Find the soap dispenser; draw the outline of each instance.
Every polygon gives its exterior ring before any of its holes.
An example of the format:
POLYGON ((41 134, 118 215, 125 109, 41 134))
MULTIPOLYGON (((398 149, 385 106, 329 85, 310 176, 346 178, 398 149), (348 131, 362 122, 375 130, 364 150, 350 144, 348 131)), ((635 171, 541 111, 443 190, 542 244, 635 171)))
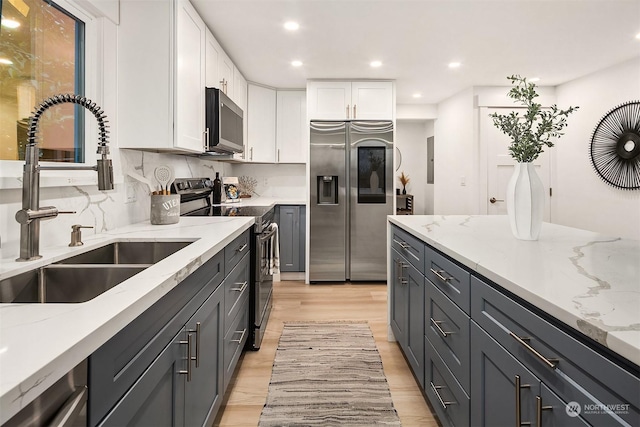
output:
POLYGON ((213 182, 213 204, 221 204, 222 200, 222 182, 219 175, 219 172, 216 172, 216 176, 213 182))

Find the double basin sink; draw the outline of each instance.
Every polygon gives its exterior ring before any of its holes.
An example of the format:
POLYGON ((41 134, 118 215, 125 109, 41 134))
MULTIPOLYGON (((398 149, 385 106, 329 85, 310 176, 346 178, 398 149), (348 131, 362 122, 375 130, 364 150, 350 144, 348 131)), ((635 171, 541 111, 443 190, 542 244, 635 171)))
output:
POLYGON ((152 265, 187 246, 193 242, 138 242, 114 242, 78 255, 4 279, 0 281, 0 303, 79 303, 89 301, 152 265))

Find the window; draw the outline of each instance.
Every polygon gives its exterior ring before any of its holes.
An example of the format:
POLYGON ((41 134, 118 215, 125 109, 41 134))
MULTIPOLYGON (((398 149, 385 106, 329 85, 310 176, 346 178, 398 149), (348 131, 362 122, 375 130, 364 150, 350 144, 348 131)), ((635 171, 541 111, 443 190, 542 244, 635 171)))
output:
MULTIPOLYGON (((63 93, 85 94, 84 67, 85 23, 52 1, 38 0, 2 0, 2 20, 0 28, 0 160, 23 160, 28 118, 39 103, 50 96, 63 93)), ((85 159, 84 134, 84 108, 73 104, 62 104, 48 109, 39 122, 38 143, 41 161, 50 161, 83 163, 85 159)))

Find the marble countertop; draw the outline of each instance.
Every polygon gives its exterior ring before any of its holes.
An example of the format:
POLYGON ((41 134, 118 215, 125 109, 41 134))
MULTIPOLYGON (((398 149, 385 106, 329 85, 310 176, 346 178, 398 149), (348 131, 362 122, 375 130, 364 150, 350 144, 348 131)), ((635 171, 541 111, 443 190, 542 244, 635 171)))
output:
POLYGON ((179 223, 170 225, 152 225, 147 221, 108 232, 87 237, 82 247, 70 248, 66 245, 41 249, 42 259, 29 262, 15 262, 15 254, 0 261, 0 279, 8 277, 117 241, 193 241, 189 245, 86 303, 58 304, 0 304, 0 425, 6 421, 152 305, 190 274, 254 224, 254 217, 181 217, 179 223))
POLYGON ((220 205, 227 206, 264 206, 287 205, 306 205, 306 200, 299 198, 266 197, 258 196, 260 197, 240 198, 238 202, 225 202, 220 205))
POLYGON ((389 216, 389 221, 556 318, 640 366, 640 241, 608 236, 592 232, 544 222, 538 241, 522 241, 512 237, 507 216, 389 216))

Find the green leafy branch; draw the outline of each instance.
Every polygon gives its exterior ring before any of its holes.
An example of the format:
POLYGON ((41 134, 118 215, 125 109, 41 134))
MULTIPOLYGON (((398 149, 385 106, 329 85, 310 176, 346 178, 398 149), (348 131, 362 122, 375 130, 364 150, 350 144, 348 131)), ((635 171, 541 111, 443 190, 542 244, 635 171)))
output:
POLYGON ((533 100, 539 96, 535 89, 535 85, 517 74, 507 77, 515 86, 508 91, 508 96, 526 107, 526 111, 522 116, 518 111, 513 111, 508 114, 490 114, 495 126, 511 138, 511 143, 508 149, 511 155, 516 161, 525 163, 534 161, 543 151, 544 146, 551 147, 555 146, 551 138, 559 138, 563 135, 562 131, 567 124, 567 116, 580 107, 570 107, 565 110, 561 110, 554 104, 548 109, 543 109, 541 105, 533 100))

